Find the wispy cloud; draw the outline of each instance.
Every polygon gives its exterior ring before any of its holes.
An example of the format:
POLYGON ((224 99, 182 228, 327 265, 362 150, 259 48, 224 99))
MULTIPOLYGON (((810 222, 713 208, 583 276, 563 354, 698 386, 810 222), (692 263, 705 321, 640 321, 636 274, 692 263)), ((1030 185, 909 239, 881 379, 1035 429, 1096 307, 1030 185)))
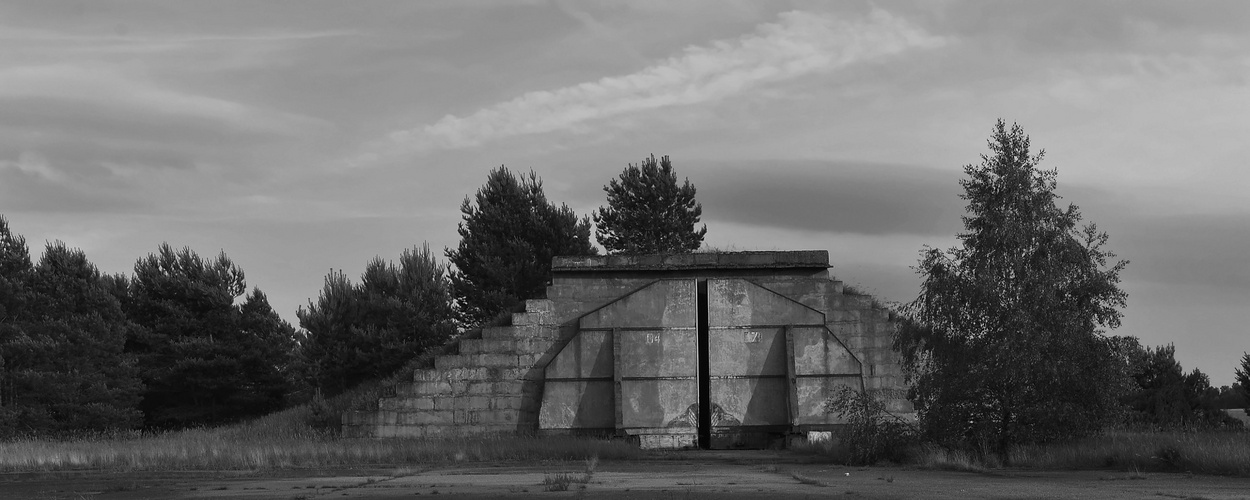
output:
POLYGON ((47 181, 58 182, 65 180, 64 174, 50 166, 46 158, 42 155, 34 152, 25 151, 20 153, 17 159, 11 160, 0 158, 0 171, 9 170, 20 172, 24 174, 37 177, 47 181))
POLYGON ((529 92, 507 101, 491 105, 465 116, 448 115, 432 124, 391 133, 387 147, 408 151, 465 148, 508 137, 565 130, 591 122, 633 112, 716 101, 737 95, 758 87, 823 72, 915 48, 937 46, 944 42, 903 19, 877 9, 864 19, 846 20, 800 11, 783 12, 776 22, 760 24, 753 33, 731 40, 719 40, 705 45, 688 47, 680 53, 632 74, 610 77, 553 90, 529 92))
POLYGON ((261 109, 234 101, 161 87, 143 79, 125 75, 111 68, 76 65, 42 65, 0 69, 0 102, 10 102, 25 99, 45 99, 86 103, 147 115, 178 116, 209 120, 248 131, 281 134, 294 134, 311 127, 323 126, 325 122, 293 114, 261 109))

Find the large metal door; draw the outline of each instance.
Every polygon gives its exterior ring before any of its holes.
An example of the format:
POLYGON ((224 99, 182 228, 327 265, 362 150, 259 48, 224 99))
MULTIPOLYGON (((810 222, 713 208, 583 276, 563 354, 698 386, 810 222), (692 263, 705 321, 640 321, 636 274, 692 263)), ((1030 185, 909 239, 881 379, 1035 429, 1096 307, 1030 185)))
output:
POLYGON ((828 410, 828 402, 843 386, 862 391, 862 364, 828 328, 823 314, 800 303, 744 279, 708 279, 708 405, 711 412, 711 443, 712 447, 759 446, 779 432, 827 431, 845 423, 828 410))
POLYGON ((799 326, 823 328, 824 316, 819 312, 743 279, 708 279, 707 284, 707 421, 710 446, 714 448, 768 446, 770 440, 784 437, 793 424, 791 401, 793 363, 790 356, 788 333, 790 329, 799 326))
POLYGON ((566 429, 576 431, 608 430, 637 437, 644 448, 692 447, 697 444, 699 405, 699 362, 696 281, 691 279, 657 281, 580 318, 577 333, 547 366, 542 406, 539 417, 541 429, 566 429))
POLYGON ((578 319, 578 332, 545 367, 546 380, 539 417, 540 429, 636 435, 644 448, 710 447, 719 448, 770 446, 789 432, 830 429, 842 422, 826 411, 827 402, 842 385, 861 389, 861 363, 828 331, 823 313, 744 279, 709 279, 701 286, 693 279, 659 280, 578 319))

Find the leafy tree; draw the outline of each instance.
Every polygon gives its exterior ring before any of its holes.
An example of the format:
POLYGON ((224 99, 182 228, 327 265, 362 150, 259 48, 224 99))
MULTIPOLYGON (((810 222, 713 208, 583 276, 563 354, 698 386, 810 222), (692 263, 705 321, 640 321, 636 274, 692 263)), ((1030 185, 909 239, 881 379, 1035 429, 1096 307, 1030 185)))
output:
POLYGON ((457 301, 462 321, 468 325, 486 324, 500 314, 513 309, 524 299, 544 296, 552 259, 556 256, 594 255, 598 252, 589 241, 590 224, 587 218, 578 219, 572 210, 564 204, 558 207, 546 199, 541 182, 532 171, 525 177, 518 178, 502 166, 491 171, 485 185, 477 192, 474 205, 467 196, 461 207, 463 219, 458 228, 461 240, 457 249, 449 249, 444 253, 456 269, 450 273, 453 294, 457 301))
POLYGON ((354 285, 341 271, 328 274, 318 300, 297 312, 301 325, 307 332, 301 346, 311 383, 329 397, 363 381, 386 376, 426 350, 442 343, 454 332, 453 314, 449 284, 445 275, 446 267, 437 263, 428 246, 403 251, 397 266, 378 257, 368 263, 359 285, 354 285))
POLYGON ((148 426, 179 427, 229 422, 279 409, 292 385, 285 368, 289 367, 296 347, 294 330, 273 312, 264 294, 255 289, 237 306, 234 301, 247 290, 244 274, 223 252, 214 259, 205 259, 186 247, 178 251, 163 243, 157 252, 137 261, 127 304, 129 317, 146 328, 128 341, 128 350, 139 357, 142 378, 147 387, 142 404, 148 426))
POLYGON ((699 248, 706 233, 706 225, 696 231, 702 210, 701 205, 695 201, 695 188, 687 178, 680 187, 668 156, 663 156, 658 163, 653 155, 638 165, 628 164, 618 179, 612 179, 604 189, 607 193, 608 206, 599 208, 594 217, 596 237, 609 253, 637 254, 652 253, 689 253, 699 248))
MULTIPOLYGON (((1240 389, 1242 397, 1248 402, 1250 402, 1250 353, 1243 352, 1243 357, 1241 360, 1240 365, 1235 371, 1235 376, 1236 384, 1240 389)), ((1246 405, 1247 414, 1250 414, 1250 403, 1246 405)))
POLYGON ((1119 417, 1118 390, 1124 386, 1117 340, 1104 337, 1102 328, 1118 326, 1127 295, 1117 286, 1125 261, 1106 266, 1113 254, 1102 248, 1109 238, 1092 224, 1078 228, 1081 216, 1076 206, 1056 207, 1056 171, 1038 168, 1044 154, 1030 155, 1029 139, 1017 124, 1008 129, 999 119, 989 142, 990 155, 982 155, 981 164, 965 166, 966 179, 961 180, 968 213, 962 218, 966 231, 957 235, 962 244, 947 251, 924 248, 917 269, 923 280, 920 295, 904 308, 908 318, 894 344, 903 353, 924 433, 940 442, 964 446, 981 446, 1004 455, 1012 444, 1047 441, 1094 433, 1119 417))

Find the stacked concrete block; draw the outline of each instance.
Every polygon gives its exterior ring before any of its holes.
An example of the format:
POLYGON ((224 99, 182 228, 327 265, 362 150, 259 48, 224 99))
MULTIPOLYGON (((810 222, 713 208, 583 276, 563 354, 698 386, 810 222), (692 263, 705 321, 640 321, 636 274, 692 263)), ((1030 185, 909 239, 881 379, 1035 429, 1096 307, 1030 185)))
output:
POLYGON ((541 360, 560 336, 550 300, 528 300, 525 312, 513 314, 512 325, 484 328, 480 338, 464 339, 459 342, 459 353, 436 357, 434 368, 417 370, 411 382, 398 384, 392 396, 380 398, 377 411, 352 411, 344 415, 343 433, 349 437, 452 437, 490 433, 529 433, 536 427, 538 404, 541 399, 541 367, 541 360))

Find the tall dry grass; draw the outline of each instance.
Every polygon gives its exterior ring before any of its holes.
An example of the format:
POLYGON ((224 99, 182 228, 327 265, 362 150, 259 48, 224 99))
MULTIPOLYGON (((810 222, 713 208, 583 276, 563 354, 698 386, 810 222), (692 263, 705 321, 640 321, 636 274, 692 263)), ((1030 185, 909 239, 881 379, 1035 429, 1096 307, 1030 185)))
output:
POLYGON ((28 440, 0 443, 0 471, 125 470, 242 470, 400 464, 442 464, 459 462, 618 459, 635 458, 642 454, 637 447, 624 442, 572 437, 548 437, 494 436, 442 439, 346 439, 333 437, 251 434, 247 430, 231 428, 223 430, 205 429, 180 431, 151 435, 122 436, 66 441, 28 440))
POLYGON ((999 468, 1004 466, 1056 470, 1069 470, 1112 469, 1130 471, 1181 471, 1205 474, 1250 476, 1250 432, 1210 431, 1111 431, 1102 435, 1068 442, 1014 447, 1004 459, 993 454, 944 449, 936 446, 926 446, 913 450, 914 463, 923 467, 947 470, 980 471, 999 468))
MULTIPOLYGON (((0 443, 0 471, 127 470, 242 470, 402 464, 444 464, 457 462, 622 459, 640 457, 642 452, 634 444, 569 436, 535 437, 500 435, 442 439, 346 439, 317 426, 317 404, 310 403, 271 414, 254 420, 222 427, 153 433, 134 431, 65 440, 32 438, 0 443)), ((349 404, 354 395, 337 400, 338 405, 349 404)))

